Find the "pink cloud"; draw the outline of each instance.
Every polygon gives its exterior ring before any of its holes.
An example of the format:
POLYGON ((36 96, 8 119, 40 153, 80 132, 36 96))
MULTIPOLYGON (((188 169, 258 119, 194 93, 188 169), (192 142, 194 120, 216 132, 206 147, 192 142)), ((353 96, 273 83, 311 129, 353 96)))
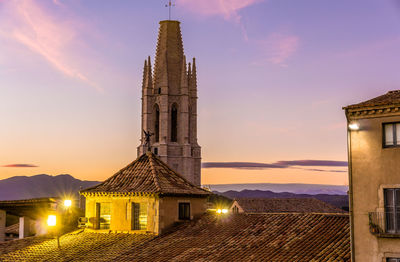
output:
POLYGON ((258 45, 264 54, 267 61, 274 64, 282 66, 287 66, 286 62, 297 50, 299 46, 299 41, 300 41, 299 37, 291 34, 277 33, 272 33, 263 40, 258 41, 258 45))
MULTIPOLYGON (((38 2, 30 0, 22 0, 18 1, 9 1, 6 3, 11 15, 6 18, 8 28, 2 34, 7 37, 15 40, 28 48, 35 53, 40 55, 45 59, 56 69, 67 76, 81 81, 101 91, 94 82, 88 79, 84 72, 78 69, 71 60, 69 56, 70 47, 77 38, 77 24, 73 22, 54 17, 50 12, 38 5, 38 2)), ((61 5, 59 1, 55 0, 53 3, 59 7, 61 5)))
POLYGON ((185 9, 191 12, 199 14, 205 16, 212 16, 216 15, 223 16, 227 20, 231 20, 236 22, 240 22, 241 17, 239 13, 240 10, 247 7, 260 2, 262 2, 265 0, 177 0, 177 6, 185 9))
POLYGON ((8 167, 19 168, 23 167, 21 168, 34 167, 38 167, 38 166, 30 164, 7 164, 9 165, 4 165, 0 167, 8 167))

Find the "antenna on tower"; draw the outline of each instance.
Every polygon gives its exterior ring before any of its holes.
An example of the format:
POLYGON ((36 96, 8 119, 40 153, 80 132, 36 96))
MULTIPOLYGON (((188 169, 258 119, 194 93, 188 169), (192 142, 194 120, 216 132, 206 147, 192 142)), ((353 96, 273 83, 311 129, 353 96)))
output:
POLYGON ((169 15, 168 20, 171 20, 171 7, 173 7, 176 5, 174 4, 173 4, 171 0, 170 0, 167 2, 169 3, 164 6, 167 7, 168 7, 169 11, 169 15))

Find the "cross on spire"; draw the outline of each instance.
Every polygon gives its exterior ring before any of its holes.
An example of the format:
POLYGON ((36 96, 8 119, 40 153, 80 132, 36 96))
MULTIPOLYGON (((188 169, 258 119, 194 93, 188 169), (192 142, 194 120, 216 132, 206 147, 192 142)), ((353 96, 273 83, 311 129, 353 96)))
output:
POLYGON ((174 4, 173 4, 171 0, 170 0, 167 2, 169 3, 164 6, 167 7, 168 7, 169 11, 168 9, 169 13, 169 17, 168 20, 171 20, 171 7, 173 7, 176 5, 174 4))

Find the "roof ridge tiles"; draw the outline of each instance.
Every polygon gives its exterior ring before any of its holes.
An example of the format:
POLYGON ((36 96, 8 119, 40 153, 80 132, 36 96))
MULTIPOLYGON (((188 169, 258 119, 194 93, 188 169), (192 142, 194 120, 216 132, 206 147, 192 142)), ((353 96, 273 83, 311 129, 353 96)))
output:
POLYGON ((160 192, 161 190, 161 188, 156 174, 154 165, 153 160, 153 154, 151 152, 147 152, 148 159, 150 166, 151 173, 154 181, 155 186, 157 187, 160 192))

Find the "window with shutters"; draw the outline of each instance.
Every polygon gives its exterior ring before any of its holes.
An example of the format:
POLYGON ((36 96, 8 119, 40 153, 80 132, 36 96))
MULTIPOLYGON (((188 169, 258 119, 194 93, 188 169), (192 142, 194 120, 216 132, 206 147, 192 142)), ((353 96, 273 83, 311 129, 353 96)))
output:
POLYGON ((396 188, 391 189, 387 188, 388 189, 384 189, 384 205, 386 225, 386 232, 389 233, 400 233, 400 189, 396 188))
POLYGON ((131 203, 131 219, 132 217, 131 226, 131 230, 147 230, 147 203, 131 203))
POLYGON ((383 133, 382 131, 383 139, 383 147, 399 147, 400 145, 400 122, 395 122, 393 123, 383 123, 383 133))

